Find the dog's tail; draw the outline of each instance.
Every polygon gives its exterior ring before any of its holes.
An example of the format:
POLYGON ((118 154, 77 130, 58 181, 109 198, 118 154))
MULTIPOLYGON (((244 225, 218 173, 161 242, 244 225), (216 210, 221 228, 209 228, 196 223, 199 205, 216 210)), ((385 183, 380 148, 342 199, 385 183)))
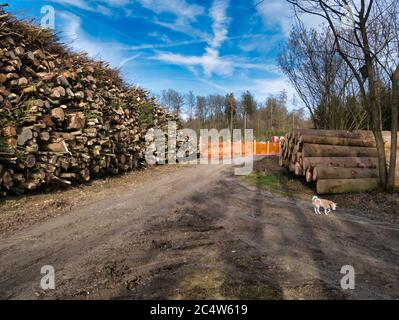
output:
POLYGON ((320 198, 317 197, 319 196, 313 196, 312 201, 314 201, 320 198))

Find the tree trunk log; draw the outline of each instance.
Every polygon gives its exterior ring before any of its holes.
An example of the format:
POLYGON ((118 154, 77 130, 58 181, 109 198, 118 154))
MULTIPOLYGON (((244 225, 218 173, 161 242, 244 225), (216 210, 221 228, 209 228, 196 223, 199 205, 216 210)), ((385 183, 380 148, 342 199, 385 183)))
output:
POLYGON ((362 179, 335 179, 317 180, 317 194, 335 194, 344 193, 359 192, 363 192, 373 190, 378 188, 379 184, 379 179, 367 178, 362 179))
POLYGON ((303 149, 303 153, 302 151, 304 157, 377 157, 378 154, 376 148, 360 147, 339 146, 329 145, 308 144, 304 144, 303 149))
POLYGON ((376 146, 375 142, 373 138, 362 139, 354 138, 345 138, 333 136, 326 136, 306 135, 301 135, 299 139, 299 143, 321 144, 326 145, 352 146, 369 147, 374 147, 376 146))
POLYGON ((314 168, 318 166, 326 166, 346 168, 372 168, 374 169, 378 167, 378 159, 369 157, 311 157, 309 158, 304 158, 303 165, 305 170, 314 168))
POLYGON ((327 167, 321 166, 313 169, 313 179, 314 181, 326 179, 347 179, 370 178, 378 178, 378 170, 376 169, 360 168, 362 169, 356 168, 347 168, 327 167))

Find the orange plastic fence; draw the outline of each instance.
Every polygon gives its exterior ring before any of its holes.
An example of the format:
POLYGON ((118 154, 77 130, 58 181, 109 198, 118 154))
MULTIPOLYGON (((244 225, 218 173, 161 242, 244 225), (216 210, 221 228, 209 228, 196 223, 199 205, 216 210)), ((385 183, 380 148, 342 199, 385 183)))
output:
POLYGON ((278 155, 280 150, 280 143, 278 142, 256 142, 256 148, 254 153, 257 155, 278 155))
MULTIPOLYGON (((246 142, 236 143, 231 144, 230 142, 208 143, 208 154, 209 158, 212 154, 219 154, 219 157, 228 156, 231 154, 236 155, 244 155, 248 153, 256 155, 278 155, 280 150, 280 142, 259 142, 255 141, 250 143, 246 142)), ((204 151, 202 146, 201 152, 204 151)))

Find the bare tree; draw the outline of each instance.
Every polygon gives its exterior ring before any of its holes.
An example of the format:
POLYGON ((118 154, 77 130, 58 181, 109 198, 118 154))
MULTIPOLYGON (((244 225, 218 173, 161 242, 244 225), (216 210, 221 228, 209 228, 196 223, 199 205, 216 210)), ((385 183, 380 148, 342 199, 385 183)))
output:
POLYGON ((353 77, 350 70, 335 50, 333 34, 324 27, 319 33, 315 30, 306 30, 300 21, 293 29, 289 40, 280 54, 278 60, 280 67, 292 83, 310 114, 315 128, 328 129, 346 129, 350 130, 363 128, 367 117, 362 104, 351 97, 357 97, 358 91, 353 82, 353 77))
POLYGON ((197 96, 196 99, 196 113, 195 111, 196 116, 200 122, 200 125, 203 125, 205 122, 206 118, 206 114, 207 104, 206 97, 201 96, 197 96))
POLYGON ((186 94, 185 99, 187 107, 187 112, 189 121, 192 121, 194 116, 194 112, 196 101, 194 93, 191 91, 190 91, 186 94))
MULTIPOLYGON (((386 58, 387 51, 391 44, 390 38, 393 34, 382 38, 381 34, 392 33, 392 21, 397 21, 396 10, 390 10, 398 5, 397 0, 382 0, 377 5, 377 1, 371 0, 350 1, 346 0, 286 0, 301 12, 319 16, 325 19, 334 37, 335 49, 350 69, 358 84, 363 102, 370 116, 371 126, 377 144, 380 184, 387 189, 392 189, 393 185, 388 185, 388 181, 394 181, 396 161, 396 152, 393 148, 397 140, 397 119, 392 121, 392 144, 389 175, 389 180, 382 131, 382 117, 381 106, 378 96, 378 81, 384 78, 383 72, 387 73, 394 81, 396 72, 387 69, 383 62, 386 58)), ((393 115, 398 106, 393 106, 393 115)), ((393 70, 397 70, 397 66, 393 66, 393 70)))
POLYGON ((184 96, 180 93, 172 89, 167 89, 169 90, 163 90, 162 93, 162 103, 168 108, 169 112, 170 112, 178 116, 180 116, 181 115, 182 107, 184 103, 184 96))
POLYGON ((237 111, 237 102, 235 98, 233 93, 229 93, 231 94, 227 94, 225 98, 225 110, 226 116, 227 114, 230 119, 230 125, 231 135, 232 137, 234 119, 236 115, 237 111))

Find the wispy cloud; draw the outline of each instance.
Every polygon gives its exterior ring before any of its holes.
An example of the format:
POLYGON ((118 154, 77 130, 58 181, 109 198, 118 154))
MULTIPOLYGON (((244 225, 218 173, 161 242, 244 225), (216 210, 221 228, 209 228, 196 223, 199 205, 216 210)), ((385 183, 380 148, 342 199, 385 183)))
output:
POLYGON ((76 0, 50 0, 50 2, 57 3, 64 6, 66 8, 74 7, 83 10, 91 12, 96 12, 107 16, 112 15, 112 10, 105 5, 103 4, 107 2, 103 2, 101 1, 98 3, 93 3, 92 1, 76 0))
POLYGON ((153 58, 155 59, 169 63, 190 67, 198 66, 202 67, 205 76, 209 77, 213 74, 224 76, 232 75, 233 67, 230 61, 221 57, 220 56, 219 50, 224 41, 226 40, 228 32, 228 25, 230 20, 227 16, 227 9, 229 1, 227 0, 214 0, 209 14, 212 20, 212 24, 213 36, 208 40, 208 44, 203 55, 199 56, 191 56, 172 53, 160 53, 153 58))
MULTIPOLYGON (((285 0, 267 0, 260 3, 259 4, 259 0, 253 0, 254 4, 258 4, 257 9, 258 14, 261 16, 266 27, 269 28, 278 27, 284 36, 288 36, 290 32, 295 21, 295 14, 294 7, 285 0)), ((317 28, 324 22, 322 18, 313 15, 305 14, 300 14, 302 21, 306 27, 311 28, 317 28)))
POLYGON ((204 40, 189 40, 185 41, 171 42, 167 41, 167 43, 151 44, 143 44, 129 47, 126 49, 134 51, 152 49, 154 49, 152 50, 166 48, 179 47, 186 46, 194 44, 202 43, 206 43, 206 41, 204 40))
POLYGON ((204 13, 204 9, 202 6, 195 4, 189 4, 184 0, 170 0, 166 1, 152 0, 138 0, 139 3, 144 7, 156 13, 171 13, 177 16, 182 16, 187 19, 192 21, 196 20, 197 16, 204 13))
POLYGON ((112 66, 117 67, 124 58, 122 54, 124 48, 123 44, 114 42, 107 45, 104 51, 104 39, 99 39, 91 36, 82 29, 82 19, 78 16, 69 12, 59 10, 58 15, 65 39, 75 51, 84 51, 94 58, 102 59, 109 62, 112 66))
POLYGON ((233 70, 231 62, 223 59, 220 57, 218 51, 212 48, 206 48, 206 53, 201 56, 187 56, 179 54, 169 53, 160 53, 153 58, 154 59, 173 64, 189 67, 198 66, 202 67, 205 76, 209 77, 213 74, 224 76, 231 75, 233 70))
POLYGON ((205 33, 193 27, 192 24, 197 21, 197 18, 205 13, 205 10, 203 6, 196 4, 190 4, 183 0, 169 0, 165 1, 153 0, 137 0, 143 7, 159 15, 165 13, 170 14, 175 17, 171 20, 164 20, 157 16, 152 19, 152 22, 156 24, 174 31, 188 34, 193 36, 206 37, 205 33))
POLYGON ((210 15, 213 21, 212 27, 213 33, 213 38, 209 46, 214 49, 218 49, 225 40, 226 40, 228 32, 228 25, 230 21, 226 14, 229 1, 221 0, 215 0, 210 10, 210 15))
POLYGON ((270 95, 274 95, 278 94, 283 91, 286 91, 288 98, 292 97, 296 92, 294 88, 290 84, 285 77, 273 79, 254 79, 251 85, 252 91, 256 93, 258 97, 265 99, 270 95))

